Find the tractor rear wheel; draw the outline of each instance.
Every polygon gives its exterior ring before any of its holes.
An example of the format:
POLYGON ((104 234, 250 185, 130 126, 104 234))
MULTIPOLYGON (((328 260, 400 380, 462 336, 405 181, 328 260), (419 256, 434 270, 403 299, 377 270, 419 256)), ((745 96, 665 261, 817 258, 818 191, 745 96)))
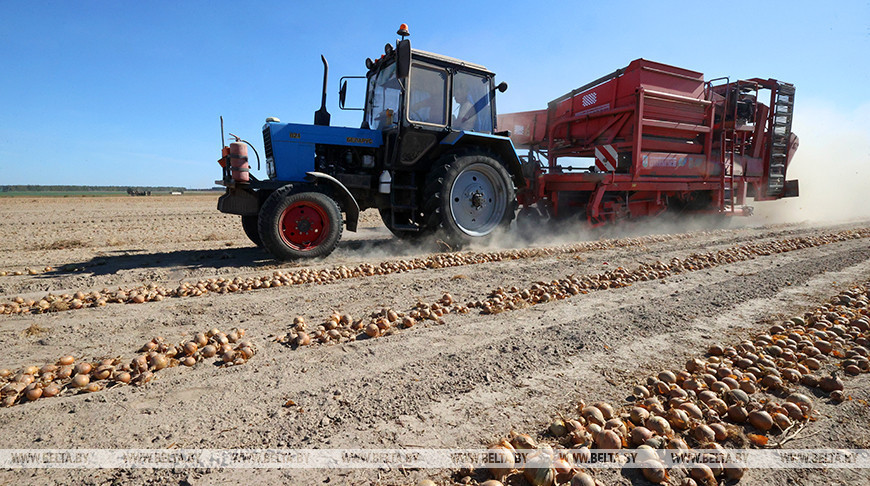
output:
POLYGON ((277 190, 268 197, 261 208, 259 216, 259 234, 266 249, 276 258, 282 260, 323 257, 329 255, 336 247, 343 231, 341 212, 339 206, 332 198, 320 192, 308 192, 292 193, 292 188, 288 186, 277 190))
POLYGON ((258 247, 263 247, 263 243, 259 234, 258 223, 258 215, 241 215, 242 228, 247 237, 258 247))
POLYGON ((507 228, 514 217, 515 209, 515 191, 511 177, 503 165, 487 153, 470 152, 463 154, 445 156, 442 164, 433 170, 427 178, 425 211, 427 219, 427 230, 432 231, 440 230, 448 242, 460 244, 488 237, 500 228, 507 228))

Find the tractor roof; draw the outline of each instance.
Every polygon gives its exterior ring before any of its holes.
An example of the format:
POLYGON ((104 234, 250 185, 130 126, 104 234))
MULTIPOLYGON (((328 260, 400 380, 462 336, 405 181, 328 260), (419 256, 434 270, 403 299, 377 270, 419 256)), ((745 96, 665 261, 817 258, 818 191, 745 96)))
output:
POLYGON ((481 65, 465 61, 451 57, 416 49, 412 49, 412 58, 422 58, 459 66, 469 69, 480 71, 487 74, 494 75, 490 70, 481 65))

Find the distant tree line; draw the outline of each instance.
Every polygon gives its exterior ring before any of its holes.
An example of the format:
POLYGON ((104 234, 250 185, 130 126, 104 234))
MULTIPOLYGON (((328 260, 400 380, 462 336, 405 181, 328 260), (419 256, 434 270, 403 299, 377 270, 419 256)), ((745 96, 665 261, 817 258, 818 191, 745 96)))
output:
POLYGON ((92 186, 70 185, 4 185, 0 187, 0 193, 5 192, 110 192, 129 193, 130 191, 147 192, 183 192, 188 189, 181 187, 155 186, 92 186))

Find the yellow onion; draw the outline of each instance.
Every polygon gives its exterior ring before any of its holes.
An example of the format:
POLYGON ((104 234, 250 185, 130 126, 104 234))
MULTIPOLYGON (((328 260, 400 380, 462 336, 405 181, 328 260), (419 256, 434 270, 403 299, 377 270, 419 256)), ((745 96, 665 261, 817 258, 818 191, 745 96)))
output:
POLYGON ((536 449, 538 448, 536 441, 530 436, 526 434, 515 434, 510 442, 514 449, 518 451, 526 451, 536 449))
POLYGON ((605 402, 597 402, 590 405, 600 410, 605 420, 611 420, 614 416, 614 411, 613 407, 609 404, 605 402))
POLYGON ((59 386, 55 383, 51 383, 47 385, 42 389, 42 396, 46 398, 54 397, 59 394, 61 390, 59 386))
POLYGON ((636 425, 642 425, 649 417, 649 412, 645 409, 641 407, 633 407, 630 411, 629 419, 636 425))
POLYGON ((371 323, 366 326, 365 330, 365 334, 370 337, 377 337, 380 333, 380 329, 377 324, 371 323))
POLYGON ((594 480, 591 476, 584 472, 577 472, 571 479, 570 486, 597 486, 594 480))
POLYGON ((715 479, 713 472, 710 467, 703 463, 699 463, 692 466, 690 470, 691 478, 703 484, 716 484, 715 479))
POLYGON ((614 430, 604 430, 594 439, 599 449, 612 450, 621 449, 622 443, 620 436, 614 430))
POLYGON ((782 413, 777 412, 770 415, 776 425, 781 430, 786 429, 792 425, 791 421, 788 416, 782 413))
POLYGON ((165 355, 161 354, 157 354, 151 361, 151 366, 153 370, 158 371, 168 367, 170 364, 170 360, 165 355))
POLYGON ((523 474, 527 481, 533 486, 552 486, 555 482, 555 471, 552 465, 553 462, 552 457, 546 454, 542 451, 538 451, 528 456, 523 470, 523 474))
POLYGON ((203 357, 207 358, 211 358, 215 356, 217 354, 217 350, 215 346, 210 344, 206 344, 201 350, 201 353, 203 357))
POLYGON ((118 372, 114 375, 113 379, 117 382, 126 384, 130 383, 131 379, 131 376, 129 372, 127 372, 121 371, 123 372, 118 372))
POLYGON ((194 337, 193 341, 197 346, 202 347, 208 344, 208 339, 204 333, 197 333, 194 337))
POLYGON ((86 386, 90 383, 90 379, 89 375, 85 374, 77 374, 72 378, 71 386, 75 388, 82 388, 86 386))
POLYGON ((581 411, 581 415, 588 421, 586 422, 602 426, 604 425, 606 421, 602 412, 599 408, 592 406, 586 406, 581 411))
POLYGON ((548 429, 552 435, 558 438, 567 435, 568 431, 564 421, 560 419, 557 419, 551 423, 548 429))
POLYGON ((692 429, 692 435, 699 443, 704 444, 715 441, 715 433, 711 427, 705 424, 701 424, 692 429))
POLYGON ((86 374, 90 373, 93 369, 93 367, 90 363, 84 362, 77 364, 74 369, 75 373, 78 374, 86 374))
POLYGON ((728 436, 728 431, 724 424, 720 423, 714 423, 709 426, 713 431, 715 436, 716 441, 724 441, 728 436))
POLYGON ((831 376, 827 377, 821 378, 819 382, 819 387, 823 392, 829 393, 838 390, 844 390, 844 382, 832 374, 831 376))
POLYGON ((774 422, 771 416, 767 412, 759 410, 755 410, 750 412, 747 419, 752 426, 762 431, 769 431, 773 426, 774 422))
POLYGON ((487 467, 495 479, 502 480, 514 469, 515 464, 514 457, 514 450, 507 441, 503 441, 490 447, 487 453, 488 465, 487 467))
POLYGON ((659 435, 666 436, 671 434, 672 430, 670 425, 667 420, 662 417, 658 416, 651 416, 645 423, 645 427, 655 433, 659 435))
POLYGON ((671 426, 676 429, 683 430, 689 428, 689 417, 685 410, 677 409, 670 409, 667 415, 667 419, 671 426))
POLYGON ((61 366, 58 370, 56 374, 57 378, 63 379, 68 378, 73 375, 73 367, 68 365, 64 366, 61 366))
POLYGON ((644 444, 648 440, 653 437, 653 433, 645 427, 641 426, 637 426, 631 430, 630 435, 630 441, 632 445, 637 446, 644 444))
POLYGON ((57 364, 63 366, 71 365, 73 364, 75 360, 73 356, 63 356, 65 357, 61 357, 58 361, 57 364))
POLYGON ((737 462, 739 463, 728 463, 724 465, 724 473, 727 480, 732 481, 738 481, 743 478, 745 473, 746 467, 743 463, 737 462))
POLYGON ((35 401, 40 398, 43 394, 43 389, 37 385, 33 384, 35 385, 28 386, 25 391, 25 395, 27 399, 31 401, 35 401))
POLYGON ((639 463, 639 466, 644 477, 649 481, 655 484, 663 484, 667 482, 668 478, 667 472, 662 463, 657 460, 649 460, 639 463))
POLYGON ((112 372, 112 367, 108 366, 101 366, 93 372, 92 376, 94 380, 104 380, 110 377, 112 372))

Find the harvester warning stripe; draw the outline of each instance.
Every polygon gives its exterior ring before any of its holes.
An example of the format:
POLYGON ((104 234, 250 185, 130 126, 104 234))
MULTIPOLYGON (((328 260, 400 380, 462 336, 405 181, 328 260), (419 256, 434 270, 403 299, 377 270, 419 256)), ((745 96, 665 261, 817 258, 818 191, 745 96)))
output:
POLYGON ((617 165, 618 155, 616 151, 612 145, 595 146, 595 163, 598 168, 603 171, 614 172, 617 165))

